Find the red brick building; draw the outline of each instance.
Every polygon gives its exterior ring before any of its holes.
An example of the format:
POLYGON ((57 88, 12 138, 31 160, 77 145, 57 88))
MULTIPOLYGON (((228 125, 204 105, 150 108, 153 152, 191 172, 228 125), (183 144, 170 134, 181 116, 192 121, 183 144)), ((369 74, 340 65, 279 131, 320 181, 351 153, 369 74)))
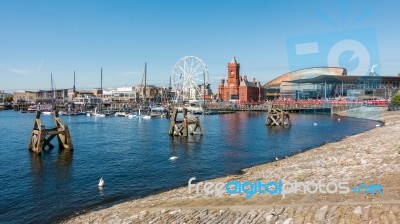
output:
POLYGON ((264 89, 259 81, 258 83, 254 77, 252 82, 248 81, 246 74, 243 78, 240 75, 240 63, 237 62, 234 56, 227 65, 228 71, 228 80, 222 79, 220 84, 218 88, 218 99, 225 101, 234 100, 246 103, 249 102, 256 102, 264 100, 264 89))

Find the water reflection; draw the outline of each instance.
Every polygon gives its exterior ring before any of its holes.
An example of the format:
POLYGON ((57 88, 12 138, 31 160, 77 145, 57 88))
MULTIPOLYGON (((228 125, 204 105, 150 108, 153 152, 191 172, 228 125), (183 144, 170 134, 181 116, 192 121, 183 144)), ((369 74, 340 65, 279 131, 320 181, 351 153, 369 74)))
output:
POLYGON ((29 151, 31 164, 31 169, 34 175, 35 176, 36 176, 42 172, 43 168, 43 159, 41 155, 38 155, 38 154, 31 151, 29 151))
POLYGON ((196 145, 200 145, 203 139, 203 135, 190 135, 187 137, 182 137, 174 136, 170 136, 170 149, 174 151, 180 148, 182 148, 186 150, 190 150, 194 149, 196 145))
POLYGON ((61 150, 58 155, 57 164, 58 171, 57 173, 59 178, 66 179, 64 178, 69 178, 71 175, 70 171, 73 159, 73 151, 71 150, 61 150))
POLYGON ((70 171, 73 159, 73 151, 64 150, 60 150, 56 158, 51 151, 43 151, 41 155, 31 151, 29 151, 30 157, 31 167, 31 171, 33 179, 33 184, 40 186, 42 182, 43 173, 55 172, 59 180, 68 179, 72 176, 70 171))
POLYGON ((266 131, 268 135, 272 136, 285 134, 289 134, 291 133, 290 128, 291 130, 292 126, 287 126, 283 127, 279 126, 266 126, 266 131))
POLYGON ((220 128, 213 134, 220 135, 221 135, 222 139, 221 138, 222 141, 227 143, 227 146, 232 147, 240 147, 238 148, 246 147, 245 142, 246 131, 249 131, 242 127, 246 127, 246 122, 250 122, 251 118, 250 116, 249 118, 246 113, 237 112, 239 113, 232 114, 220 115, 222 116, 219 122, 222 122, 218 125, 215 126, 220 128), (248 118, 246 119, 247 116, 248 118))

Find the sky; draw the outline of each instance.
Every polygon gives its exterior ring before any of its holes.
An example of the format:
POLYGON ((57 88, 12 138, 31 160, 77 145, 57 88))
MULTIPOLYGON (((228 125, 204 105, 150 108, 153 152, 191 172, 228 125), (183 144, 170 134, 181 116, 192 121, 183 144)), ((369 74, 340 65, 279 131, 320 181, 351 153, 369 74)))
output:
POLYGON ((103 0, 1 0, 0 5, 0 89, 9 92, 32 89, 51 89, 50 74, 53 76, 56 88, 72 88, 74 70, 76 74, 76 89, 87 89, 100 87, 100 69, 103 68, 103 87, 117 87, 127 85, 140 85, 145 61, 147 64, 147 77, 148 83, 167 87, 175 63, 184 56, 197 56, 207 65, 209 73, 209 82, 215 91, 221 79, 227 77, 227 64, 234 55, 241 66, 241 75, 247 75, 250 79, 254 77, 263 84, 274 78, 287 72, 301 68, 332 65, 356 67, 364 60, 369 60, 368 67, 376 64, 376 71, 382 75, 397 75, 400 71, 400 59, 397 29, 400 18, 398 11, 400 4, 395 1, 348 1, 344 0, 322 1, 305 0, 301 1, 195 0, 117 0, 113 1, 103 0), (358 43, 350 45, 340 45, 341 41, 352 39, 358 43), (312 57, 300 52, 306 46, 305 53, 312 53, 312 57), (315 45, 300 45, 311 42, 315 45), (369 57, 365 57, 366 51, 369 57))

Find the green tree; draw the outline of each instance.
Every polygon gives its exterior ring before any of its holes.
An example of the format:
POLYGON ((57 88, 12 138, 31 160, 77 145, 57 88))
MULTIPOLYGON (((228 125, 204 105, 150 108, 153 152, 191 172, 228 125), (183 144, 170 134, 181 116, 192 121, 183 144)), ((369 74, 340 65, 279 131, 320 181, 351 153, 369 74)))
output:
POLYGON ((13 96, 12 95, 8 95, 10 96, 6 96, 4 99, 4 102, 12 102, 13 100, 13 96))
POLYGON ((391 104, 396 105, 400 105, 400 94, 397 94, 393 96, 391 100, 391 104))

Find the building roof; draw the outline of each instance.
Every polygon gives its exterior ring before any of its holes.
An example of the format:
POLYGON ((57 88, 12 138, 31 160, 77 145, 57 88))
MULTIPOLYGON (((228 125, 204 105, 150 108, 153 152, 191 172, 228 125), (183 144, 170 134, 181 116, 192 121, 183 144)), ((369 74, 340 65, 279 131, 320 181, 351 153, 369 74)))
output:
POLYGON ((233 56, 230 62, 230 64, 237 64, 237 62, 235 58, 235 56, 233 56))
POLYGON ((240 86, 244 86, 262 88, 261 84, 259 84, 261 83, 257 81, 256 83, 247 81, 246 79, 243 79, 240 83, 239 87, 240 86))
POLYGON ((394 76, 339 76, 325 75, 321 75, 316 77, 312 78, 301 79, 284 81, 284 82, 288 82, 302 84, 300 83, 317 84, 325 83, 334 84, 341 84, 342 82, 346 83, 351 82, 360 82, 371 81, 396 82, 400 82, 400 77, 394 76))
POLYGON ((276 87, 280 87, 281 83, 293 80, 295 80, 303 78, 308 78, 315 77, 321 75, 323 75, 344 76, 348 74, 345 68, 335 67, 314 67, 310 68, 306 68, 286 73, 270 81, 262 86, 265 88, 276 87))
POLYGON ((18 90, 14 92, 14 94, 17 93, 36 93, 39 91, 37 90, 18 90))

